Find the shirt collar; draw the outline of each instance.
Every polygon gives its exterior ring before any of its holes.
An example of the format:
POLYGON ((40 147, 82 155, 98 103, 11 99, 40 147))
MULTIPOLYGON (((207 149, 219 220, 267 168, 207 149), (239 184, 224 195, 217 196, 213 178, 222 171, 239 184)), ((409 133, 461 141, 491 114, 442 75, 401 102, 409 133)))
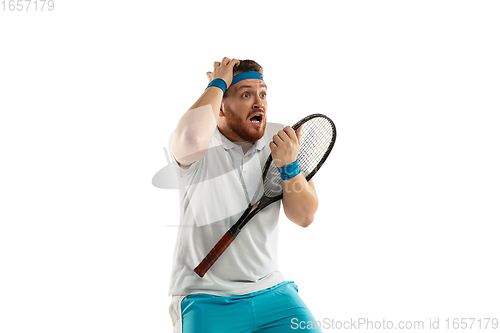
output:
MULTIPOLYGON (((233 142, 226 137, 220 132, 218 127, 216 128, 217 136, 218 138, 223 147, 227 150, 237 147, 239 145, 233 142)), ((265 143, 264 135, 263 137, 256 141, 250 149, 249 151, 253 150, 254 148, 257 152, 258 151, 262 150, 265 146, 266 142, 265 143)))

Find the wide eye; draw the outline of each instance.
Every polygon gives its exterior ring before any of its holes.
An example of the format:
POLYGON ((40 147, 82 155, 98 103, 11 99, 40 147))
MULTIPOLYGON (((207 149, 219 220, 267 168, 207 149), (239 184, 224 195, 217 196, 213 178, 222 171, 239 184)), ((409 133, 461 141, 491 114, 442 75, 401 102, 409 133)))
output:
POLYGON ((244 93, 243 92, 242 97, 246 98, 250 96, 249 95, 248 93, 244 93))
POLYGON ((266 97, 266 93, 264 92, 263 92, 260 94, 261 98, 265 98, 266 97))

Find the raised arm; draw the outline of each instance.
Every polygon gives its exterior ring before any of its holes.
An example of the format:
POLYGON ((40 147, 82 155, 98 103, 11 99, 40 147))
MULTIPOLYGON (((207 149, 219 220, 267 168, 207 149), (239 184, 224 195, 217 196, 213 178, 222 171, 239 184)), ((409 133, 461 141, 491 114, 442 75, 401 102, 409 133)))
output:
MULTIPOLYGON (((212 86, 206 89, 200 97, 181 118, 174 132, 172 140, 172 152, 177 162, 182 166, 187 166, 201 159, 205 156, 210 142, 217 125, 217 120, 223 97, 223 93, 220 88, 212 86)), ((240 60, 225 58, 220 62, 215 62, 213 71, 206 74, 210 81, 217 78, 223 79, 229 88, 232 81, 234 66, 238 64, 240 60)))
MULTIPOLYGON (((308 182, 301 172, 292 178, 287 180, 282 180, 283 192, 283 200, 282 198, 283 209, 288 219, 300 226, 307 227, 313 222, 315 214, 318 208, 318 199, 312 179, 308 182)), ((270 144, 273 160, 277 167, 282 167, 296 161, 300 148, 300 140, 301 126, 295 132, 289 125, 276 134, 270 144)))

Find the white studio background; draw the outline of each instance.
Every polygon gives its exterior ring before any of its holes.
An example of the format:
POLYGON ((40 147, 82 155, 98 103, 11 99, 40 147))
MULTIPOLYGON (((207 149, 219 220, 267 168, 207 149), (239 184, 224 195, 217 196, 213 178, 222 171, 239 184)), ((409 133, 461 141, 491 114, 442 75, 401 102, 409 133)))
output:
POLYGON ((451 318, 500 316, 498 255, 500 249, 498 234, 500 192, 497 117, 500 110, 500 19, 500 3, 493 1, 256 1, 241 3, 203 1, 55 1, 54 11, 0 11, 0 142, 1 148, 0 183, 0 332, 170 332, 168 285, 179 213, 177 191, 155 188, 150 180, 166 163, 163 148, 181 115, 194 103, 208 83, 205 74, 222 57, 257 60, 263 67, 269 91, 269 121, 291 124, 306 115, 318 112, 330 116, 337 124, 338 136, 332 155, 314 179, 321 204, 312 227, 301 229, 281 216, 280 263, 286 279, 293 280, 317 320, 358 318, 421 321, 451 318))

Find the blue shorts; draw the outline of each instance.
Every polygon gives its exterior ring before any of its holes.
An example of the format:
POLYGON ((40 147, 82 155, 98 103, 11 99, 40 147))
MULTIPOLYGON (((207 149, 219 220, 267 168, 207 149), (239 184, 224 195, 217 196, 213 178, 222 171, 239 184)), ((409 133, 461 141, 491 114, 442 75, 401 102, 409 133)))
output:
POLYGON ((181 301, 182 333, 258 333, 307 332, 321 332, 320 328, 312 329, 301 329, 297 323, 304 322, 316 323, 314 317, 298 294, 298 288, 294 282, 283 282, 264 290, 244 295, 225 297, 203 294, 194 294, 186 297, 181 301))

